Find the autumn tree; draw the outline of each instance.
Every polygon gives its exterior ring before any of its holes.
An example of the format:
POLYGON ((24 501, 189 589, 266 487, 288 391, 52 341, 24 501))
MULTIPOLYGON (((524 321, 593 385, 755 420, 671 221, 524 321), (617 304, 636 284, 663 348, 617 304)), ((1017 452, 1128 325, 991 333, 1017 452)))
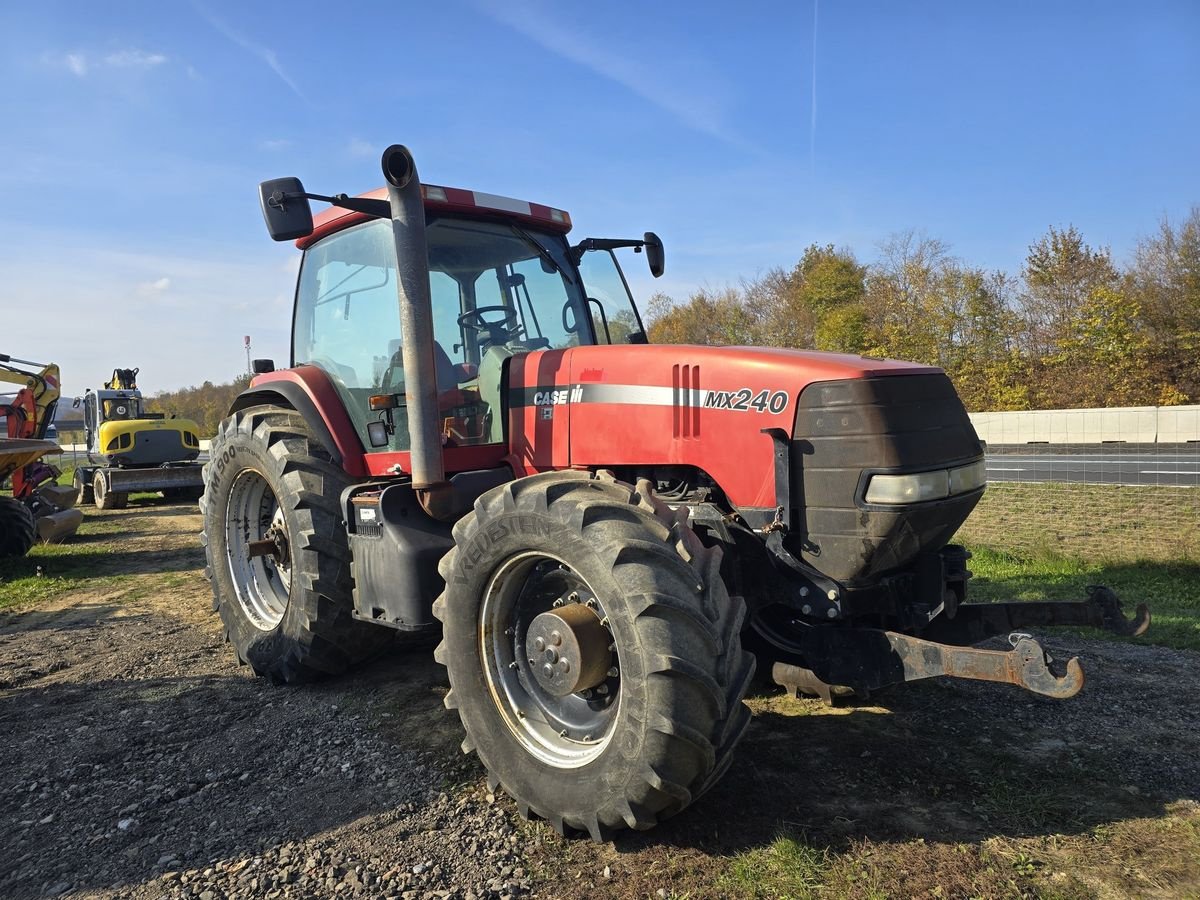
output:
POLYGON ((1128 275, 1128 291, 1139 302, 1149 335, 1152 362, 1160 379, 1179 393, 1176 402, 1194 402, 1200 398, 1200 206, 1195 206, 1177 229, 1164 219, 1160 224, 1158 233, 1140 242, 1128 275))
POLYGON ((1052 228, 1029 248, 1022 274, 1026 288, 1020 298, 1021 311, 1026 321, 1030 343, 1028 350, 1037 356, 1054 350, 1058 342, 1069 334, 1075 319, 1096 290, 1115 287, 1119 277, 1107 248, 1092 249, 1073 225, 1064 230, 1052 228))

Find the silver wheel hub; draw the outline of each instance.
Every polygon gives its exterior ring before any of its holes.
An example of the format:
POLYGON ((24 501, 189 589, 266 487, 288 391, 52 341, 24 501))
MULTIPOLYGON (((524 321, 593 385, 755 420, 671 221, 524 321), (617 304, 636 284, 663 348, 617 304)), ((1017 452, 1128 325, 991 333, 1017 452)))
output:
POLYGON ((485 590, 479 613, 479 651, 489 692, 506 726, 525 750, 540 761, 560 769, 578 768, 591 762, 604 752, 613 737, 620 707, 619 649, 609 628, 602 603, 584 579, 560 559, 535 551, 512 556, 500 565, 485 590))
POLYGON ((237 601, 252 624, 261 631, 270 631, 279 625, 286 611, 290 594, 291 572, 290 544, 285 517, 275 495, 264 476, 256 470, 247 469, 238 473, 229 493, 225 522, 226 556, 237 601))

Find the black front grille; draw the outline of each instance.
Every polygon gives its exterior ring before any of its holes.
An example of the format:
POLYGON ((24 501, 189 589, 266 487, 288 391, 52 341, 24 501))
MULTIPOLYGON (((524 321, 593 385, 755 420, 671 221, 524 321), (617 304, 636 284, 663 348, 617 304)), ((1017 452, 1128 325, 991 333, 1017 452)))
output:
POLYGON ((848 585, 864 584, 908 566, 921 551, 936 550, 948 542, 978 501, 982 490, 947 499, 889 509, 865 505, 863 497, 869 473, 916 472, 968 463, 982 456, 982 446, 947 375, 941 372, 813 383, 800 394, 794 431, 795 501, 800 514, 801 534, 791 536, 792 552, 826 575, 848 585))

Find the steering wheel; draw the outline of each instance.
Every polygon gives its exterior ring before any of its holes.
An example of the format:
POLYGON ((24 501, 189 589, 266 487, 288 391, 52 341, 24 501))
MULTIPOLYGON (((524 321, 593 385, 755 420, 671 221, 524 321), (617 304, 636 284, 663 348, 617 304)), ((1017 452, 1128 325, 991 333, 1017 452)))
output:
POLYGON ((510 307, 501 305, 479 307, 464 313, 458 317, 457 322, 462 327, 470 328, 481 333, 486 333, 486 340, 492 345, 503 344, 518 336, 520 330, 516 310, 510 307), (485 314, 501 313, 500 318, 488 319, 485 314))

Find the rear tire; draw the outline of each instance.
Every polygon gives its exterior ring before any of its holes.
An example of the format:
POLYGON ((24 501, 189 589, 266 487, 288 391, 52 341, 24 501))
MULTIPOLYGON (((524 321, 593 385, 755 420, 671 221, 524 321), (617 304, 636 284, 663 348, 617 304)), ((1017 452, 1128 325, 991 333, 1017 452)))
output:
POLYGON ((31 511, 21 501, 8 497, 0 497, 0 557, 20 557, 26 555, 36 541, 36 524, 31 511))
POLYGON ((108 491, 103 472, 97 471, 93 479, 92 492, 95 506, 101 510, 126 509, 128 502, 128 492, 108 491))
POLYGON ((237 412, 221 423, 204 469, 205 487, 199 504, 205 521, 202 536, 215 605, 239 662, 277 683, 293 683, 341 671, 383 648, 393 636, 387 628, 354 620, 349 544, 340 506, 340 495, 352 480, 332 461, 297 411, 270 406, 256 406, 237 412), (277 556, 249 556, 248 542, 274 537, 281 543, 277 556))
POLYGON ((94 489, 92 483, 85 478, 80 470, 76 469, 73 479, 73 483, 78 493, 77 505, 81 506, 89 504, 94 504, 94 489))
MULTIPOLYGON (((487 492, 454 530, 456 544, 439 566, 448 587, 433 607, 445 633, 434 659, 446 666, 451 686, 445 705, 457 710, 467 734, 462 749, 478 753, 493 789, 500 785, 514 798, 522 815, 545 818, 561 833, 582 830, 598 841, 623 828, 646 829, 682 810, 714 784, 726 770, 751 714, 741 701, 754 673, 754 657, 743 651, 739 637, 746 609, 740 597, 730 597, 720 576, 721 550, 705 548, 686 523, 687 510, 676 513, 654 498, 647 480, 634 487, 584 472, 553 472, 520 479, 487 492), (558 697, 535 672, 548 661, 562 666, 557 655, 537 651, 538 619, 577 602, 592 608, 608 632, 611 669, 600 687, 558 697)), ((589 668, 588 656, 570 660, 563 642, 563 673, 589 668)))

